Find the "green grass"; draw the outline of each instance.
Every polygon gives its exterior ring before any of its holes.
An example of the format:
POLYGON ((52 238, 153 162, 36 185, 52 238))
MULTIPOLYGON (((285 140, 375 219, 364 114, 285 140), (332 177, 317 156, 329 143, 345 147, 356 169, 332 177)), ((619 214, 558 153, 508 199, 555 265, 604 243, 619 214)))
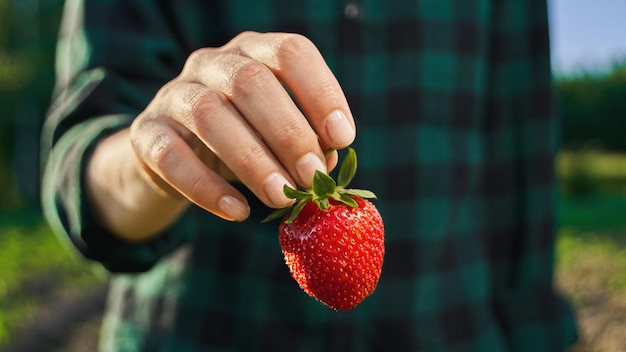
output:
POLYGON ((626 193, 621 191, 626 189, 626 154, 604 153, 599 150, 585 149, 577 152, 561 152, 557 158, 556 169, 562 186, 573 178, 581 177, 590 188, 585 188, 583 194, 561 192, 559 199, 559 229, 556 252, 557 270, 568 274, 585 271, 584 266, 602 268, 602 275, 611 274, 600 285, 601 289, 612 290, 626 290, 626 247, 626 193))
POLYGON ((626 176, 626 155, 622 153, 604 151, 598 147, 591 144, 575 150, 564 150, 558 153, 556 163, 557 174, 562 177, 568 177, 572 170, 578 167, 583 167, 593 176, 603 179, 609 179, 613 178, 624 179, 626 176))
POLYGON ((564 194, 572 196, 587 196, 598 192, 622 196, 626 197, 626 154, 622 153, 608 152, 601 149, 592 143, 590 143, 578 148, 561 151, 557 156, 555 165, 555 169, 560 182, 560 189, 564 194))
POLYGON ((559 201, 559 227, 583 232, 588 231, 600 231, 605 233, 609 232, 613 233, 626 232, 626 197, 620 195, 599 193, 583 197, 570 196, 570 197, 562 195, 559 201))
POLYGON ((626 346, 626 334, 613 332, 626 331, 626 323, 623 319, 626 309, 626 154, 606 153, 597 149, 587 148, 580 150, 560 153, 557 159, 556 168, 560 186, 559 207, 559 228, 556 247, 556 281, 558 286, 570 300, 577 316, 581 341, 578 348, 572 351, 622 350, 620 346, 626 346))
MULTIPOLYGON (((576 270, 579 274, 593 267, 603 270, 589 273, 596 276, 597 279, 602 276, 606 277, 599 284, 601 289, 607 290, 609 292, 621 292, 626 290, 626 246, 626 237, 623 233, 619 235, 612 233, 600 232, 581 232, 570 229, 564 229, 560 231, 556 249, 557 265, 558 270, 571 272, 576 270)), ((571 292, 575 296, 577 292, 571 292)))
MULTIPOLYGON (((626 246, 626 197, 609 194, 598 193, 584 197, 573 197, 561 196, 559 207, 559 229, 556 248, 557 272, 561 272, 574 279, 574 275, 596 275, 596 279, 603 275, 602 282, 597 283, 597 289, 612 291, 626 291, 626 246)), ((570 292, 575 296, 577 292, 570 292)))
POLYGON ((0 346, 7 343, 13 330, 33 316, 42 302, 42 291, 51 292, 56 290, 79 289, 88 286, 101 279, 92 270, 63 247, 42 219, 41 215, 35 211, 0 213, 0 346))

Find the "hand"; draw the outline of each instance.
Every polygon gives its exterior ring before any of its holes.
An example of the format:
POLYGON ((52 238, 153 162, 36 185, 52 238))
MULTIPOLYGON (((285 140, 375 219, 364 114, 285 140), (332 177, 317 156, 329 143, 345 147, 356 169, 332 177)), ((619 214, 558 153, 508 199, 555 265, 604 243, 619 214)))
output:
POLYGON ((324 154, 326 148, 338 149, 348 146, 355 137, 355 125, 345 97, 338 82, 313 43, 301 35, 280 33, 263 34, 248 32, 236 37, 222 47, 196 50, 188 59, 180 75, 164 86, 149 105, 136 119, 130 128, 130 139, 146 176, 169 194, 179 194, 215 215, 232 220, 244 220, 249 214, 247 200, 228 182, 237 180, 243 183, 265 204, 275 208, 287 206, 292 201, 283 196, 282 189, 284 184, 310 187, 315 169, 325 172, 336 164, 336 153, 332 154, 327 164, 324 154))

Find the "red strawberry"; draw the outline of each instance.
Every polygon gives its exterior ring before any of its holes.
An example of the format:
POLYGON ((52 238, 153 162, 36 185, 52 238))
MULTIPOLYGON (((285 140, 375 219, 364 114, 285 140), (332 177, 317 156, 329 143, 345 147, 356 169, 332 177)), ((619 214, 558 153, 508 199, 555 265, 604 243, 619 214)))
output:
POLYGON ((295 190, 285 186, 284 191, 286 196, 297 200, 291 207, 280 209, 271 214, 263 221, 268 221, 285 216, 279 228, 279 241, 287 264, 294 278, 305 292, 335 310, 348 310, 354 308, 375 290, 381 273, 384 254, 384 228, 382 219, 374 204, 362 198, 376 198, 372 192, 345 188, 356 172, 356 153, 350 148, 348 154, 341 166, 337 184, 330 176, 318 171, 315 175, 312 189, 308 191, 295 190))

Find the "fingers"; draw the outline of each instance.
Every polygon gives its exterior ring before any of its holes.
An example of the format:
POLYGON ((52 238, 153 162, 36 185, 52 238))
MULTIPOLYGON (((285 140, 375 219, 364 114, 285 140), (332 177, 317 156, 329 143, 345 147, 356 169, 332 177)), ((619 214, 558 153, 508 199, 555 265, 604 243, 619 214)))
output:
POLYGON ((340 85, 315 45, 303 35, 282 33, 244 33, 231 42, 238 45, 240 51, 254 59, 265 64, 290 90, 298 102, 313 127, 324 143, 333 148, 340 149, 348 146, 355 139, 355 125, 346 99, 340 85), (265 38, 260 41, 259 37, 265 38))
MULTIPOLYGON (((196 95, 197 101, 192 103, 186 127, 195 133, 198 137, 243 183, 265 203, 273 207, 283 207, 288 205, 292 202, 283 195, 282 190, 285 184, 295 187, 290 172, 286 170, 281 162, 272 150, 271 140, 261 138, 262 130, 268 135, 267 131, 252 125, 225 95, 205 88, 204 93, 196 95)), ((178 93, 189 89, 189 85, 173 90, 178 93)), ((295 165, 297 171, 300 165, 295 165)), ((323 164, 320 169, 326 169, 323 164)))
POLYGON ((310 187, 315 170, 326 171, 336 166, 336 152, 332 152, 327 160, 323 152, 328 148, 336 149, 348 146, 355 137, 355 125, 345 97, 339 84, 319 52, 309 40, 299 35, 247 33, 236 38, 222 48, 198 50, 190 56, 181 74, 160 90, 153 101, 134 123, 131 132, 135 148, 145 164, 167 183, 194 203, 224 218, 240 220, 246 217, 249 211, 243 197, 224 178, 226 169, 249 188, 268 206, 277 208, 287 206, 292 202, 282 194, 283 185, 310 187), (200 158, 198 149, 206 148, 209 156, 200 158))
MULTIPOLYGON (((241 124, 248 124, 269 149, 266 151, 274 155, 286 171, 279 173, 285 178, 292 178, 301 186, 310 187, 315 170, 327 171, 323 152, 319 146, 318 136, 277 78, 263 63, 241 55, 216 53, 209 51, 199 52, 192 62, 192 69, 187 68, 185 78, 221 92, 242 116, 241 124)), ((211 106, 195 111, 199 121, 208 119, 205 114, 213 114, 211 106)), ((223 159, 228 165, 229 159, 223 159)))
MULTIPOLYGON (((216 163, 224 163, 230 171, 266 204, 276 208, 287 206, 292 202, 283 195, 282 188, 286 184, 293 188, 295 183, 271 149, 225 95, 207 88, 202 84, 173 81, 159 92, 155 108, 166 116, 177 116, 178 122, 173 125, 183 140, 189 145, 193 145, 195 138, 212 152, 214 160, 204 157, 204 164, 215 170, 219 169, 216 163)), ((154 130, 149 124, 158 122, 142 116, 146 130, 154 130)), ((147 144, 144 148, 160 148, 159 143, 170 143, 157 140, 147 144)), ((206 208, 210 207, 198 199, 193 201, 206 208)), ((145 153, 150 160, 159 159, 151 153, 145 153)), ((163 132, 150 132, 157 135, 163 132)), ((326 169, 323 164, 319 169, 326 169)), ((162 166, 172 167, 170 165, 157 165, 162 166)))
POLYGON ((220 49, 202 49, 193 53, 181 75, 186 80, 198 83, 221 92, 228 98, 265 142, 295 181, 301 186, 310 187, 315 170, 326 172, 326 163, 318 142, 333 148, 342 148, 350 144, 355 136, 354 123, 344 95, 336 79, 313 44, 303 36, 290 34, 269 34, 247 33, 236 38, 228 45, 220 49), (283 83, 296 98, 303 110, 303 114, 285 89, 283 83))
POLYGON ((219 175, 210 169, 197 157, 189 144, 172 125, 173 121, 163 118, 147 119, 131 128, 131 138, 133 145, 141 160, 147 164, 148 168, 185 197, 206 210, 225 219, 241 221, 248 217, 250 210, 246 200, 237 190, 219 175))

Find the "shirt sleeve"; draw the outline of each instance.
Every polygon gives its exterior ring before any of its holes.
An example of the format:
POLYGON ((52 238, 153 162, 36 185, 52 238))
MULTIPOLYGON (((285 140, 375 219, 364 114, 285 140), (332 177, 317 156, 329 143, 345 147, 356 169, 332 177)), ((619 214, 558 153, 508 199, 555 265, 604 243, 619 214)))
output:
POLYGON ((200 42, 209 40, 192 33, 208 33, 207 29, 193 28, 194 14, 184 14, 184 6, 176 7, 174 1, 97 1, 75 0, 66 2, 57 48, 57 80, 52 104, 43 127, 42 138, 42 205, 45 216, 57 234, 77 248, 85 257, 101 262, 108 270, 116 272, 135 272, 147 270, 162 257, 184 242, 190 234, 175 225, 151 242, 140 244, 129 244, 120 240, 99 225, 91 211, 82 186, 85 166, 98 142, 103 138, 130 125, 134 117, 143 110, 160 87, 178 74, 187 56, 200 42), (178 20, 188 17, 187 22, 178 20))

